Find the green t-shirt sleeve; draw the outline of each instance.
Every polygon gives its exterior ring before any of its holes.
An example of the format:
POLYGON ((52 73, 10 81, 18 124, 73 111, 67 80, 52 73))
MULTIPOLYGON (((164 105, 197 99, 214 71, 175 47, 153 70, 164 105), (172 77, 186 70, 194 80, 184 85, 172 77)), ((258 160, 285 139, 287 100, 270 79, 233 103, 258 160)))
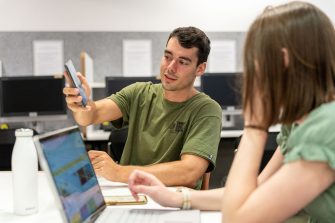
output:
POLYGON ((137 92, 139 85, 144 84, 142 83, 134 83, 124 88, 120 91, 115 94, 110 95, 112 96, 107 97, 112 100, 117 104, 120 109, 122 113, 122 118, 119 119, 112 122, 115 127, 120 128, 126 125, 129 121, 129 115, 131 107, 134 94, 137 92))
POLYGON ((281 145, 283 145, 283 149, 285 157, 284 161, 285 163, 294 161, 298 160, 317 161, 326 162, 331 168, 335 169, 335 135, 333 130, 332 130, 335 125, 335 119, 333 114, 329 114, 325 108, 321 108, 316 111, 311 113, 305 121, 300 126, 296 126, 292 129, 287 128, 287 133, 283 132, 283 136, 280 137, 281 141, 281 145))
POLYGON ((182 149, 181 154, 193 154, 201 157, 209 161, 210 164, 206 172, 209 172, 213 170, 215 166, 217 156, 218 146, 220 141, 222 112, 221 108, 215 104, 214 104, 204 106, 204 107, 200 113, 199 118, 194 122, 190 131, 188 134, 185 142, 182 149))

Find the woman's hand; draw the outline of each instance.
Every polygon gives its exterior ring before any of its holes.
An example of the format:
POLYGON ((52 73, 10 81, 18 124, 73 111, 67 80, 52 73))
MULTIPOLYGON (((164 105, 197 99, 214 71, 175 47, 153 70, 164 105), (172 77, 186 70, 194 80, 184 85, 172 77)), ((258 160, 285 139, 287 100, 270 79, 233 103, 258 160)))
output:
POLYGON ((172 207, 182 207, 182 194, 178 192, 170 190, 160 181, 153 175, 139 170, 135 170, 130 174, 128 182, 128 186, 134 198, 138 200, 138 194, 141 193, 145 194, 149 196, 156 202, 163 206, 172 207))

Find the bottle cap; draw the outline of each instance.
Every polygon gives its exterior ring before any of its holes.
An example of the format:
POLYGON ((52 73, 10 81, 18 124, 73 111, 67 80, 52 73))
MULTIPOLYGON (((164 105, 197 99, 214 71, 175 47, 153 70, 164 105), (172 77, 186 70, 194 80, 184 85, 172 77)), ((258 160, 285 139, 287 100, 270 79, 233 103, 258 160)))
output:
POLYGON ((31 129, 19 128, 21 129, 16 129, 15 131, 15 135, 16 137, 20 136, 27 137, 32 137, 33 135, 33 130, 31 129))

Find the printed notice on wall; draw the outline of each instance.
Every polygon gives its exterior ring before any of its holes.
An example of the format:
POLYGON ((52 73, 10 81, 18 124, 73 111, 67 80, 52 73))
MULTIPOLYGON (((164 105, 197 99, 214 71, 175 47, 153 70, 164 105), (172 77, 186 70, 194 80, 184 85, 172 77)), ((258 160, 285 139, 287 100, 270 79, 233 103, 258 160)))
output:
POLYGON ((123 75, 126 76, 152 76, 152 72, 151 68, 152 66, 151 55, 152 45, 150 40, 124 40, 123 43, 123 75))
POLYGON ((211 51, 209 57, 208 68, 208 72, 236 72, 236 41, 232 40, 223 40, 221 41, 211 41, 211 51))
POLYGON ((34 59, 34 75, 46 75, 63 74, 64 69, 63 52, 63 41, 33 41, 34 59))

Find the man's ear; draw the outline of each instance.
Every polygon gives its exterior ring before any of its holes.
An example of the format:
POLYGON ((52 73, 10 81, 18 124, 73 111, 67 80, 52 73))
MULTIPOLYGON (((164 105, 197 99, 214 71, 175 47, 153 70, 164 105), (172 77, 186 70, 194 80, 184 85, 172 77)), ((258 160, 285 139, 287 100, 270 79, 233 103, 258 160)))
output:
POLYGON ((202 62, 204 63, 199 64, 196 71, 196 75, 197 77, 202 76, 205 72, 207 66, 207 62, 202 62))
POLYGON ((287 49, 288 48, 282 48, 281 50, 283 54, 283 58, 285 67, 287 68, 289 65, 289 53, 287 49))

